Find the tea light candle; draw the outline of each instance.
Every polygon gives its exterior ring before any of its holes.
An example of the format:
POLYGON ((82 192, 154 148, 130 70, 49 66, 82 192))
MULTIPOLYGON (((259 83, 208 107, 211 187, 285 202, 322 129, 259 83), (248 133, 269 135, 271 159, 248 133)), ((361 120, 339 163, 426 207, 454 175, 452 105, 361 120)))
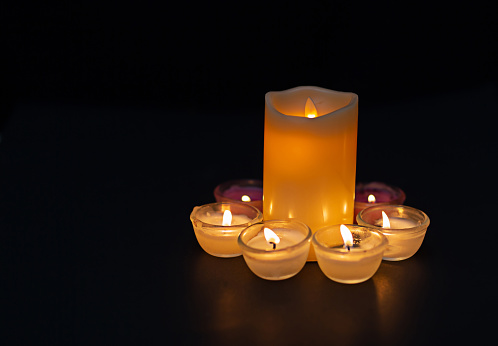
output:
POLYGON ((190 216, 196 237, 201 247, 208 253, 214 256, 221 257, 235 257, 241 255, 241 251, 237 243, 237 239, 241 231, 247 227, 262 220, 262 213, 256 208, 250 205, 240 202, 221 202, 219 203, 213 203, 194 208, 190 216))
POLYGON ((234 202, 239 201, 245 202, 261 210, 262 210, 263 184, 262 180, 252 179, 240 179, 238 180, 233 180, 225 182, 217 186, 214 191, 214 196, 217 202, 234 202))
POLYGON ((296 220, 272 220, 252 225, 241 232, 238 240, 245 262, 254 274, 264 279, 271 280, 283 280, 291 277, 297 274, 303 267, 306 262, 310 247, 311 229, 305 224, 296 220))
POLYGON ((423 241, 430 222, 429 217, 423 212, 417 209, 411 207, 399 205, 379 205, 364 209, 358 214, 357 219, 358 224, 368 226, 375 227, 387 237, 389 245, 384 254, 384 260, 394 261, 398 261, 406 259, 414 255, 420 247, 423 241), (381 215, 384 211, 385 216, 381 215))
POLYGON ((354 216, 354 222, 356 222, 356 217, 359 212, 364 209, 371 206, 381 204, 394 204, 399 205, 403 204, 406 198, 404 191, 397 187, 379 182, 371 182, 367 183, 357 183, 355 189, 354 216))
POLYGON ((380 232, 377 229, 358 225, 334 225, 325 227, 319 230, 313 235, 312 242, 320 269, 330 279, 337 282, 349 284, 353 284, 363 282, 372 277, 378 269, 382 260, 383 255, 388 243, 387 238, 380 232))

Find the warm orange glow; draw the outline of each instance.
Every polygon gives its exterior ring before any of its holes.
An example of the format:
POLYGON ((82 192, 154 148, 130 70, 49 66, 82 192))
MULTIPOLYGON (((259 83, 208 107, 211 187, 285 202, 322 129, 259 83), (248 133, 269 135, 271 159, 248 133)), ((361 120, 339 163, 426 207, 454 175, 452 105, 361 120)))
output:
POLYGON ((241 198, 242 201, 245 202, 250 202, 251 200, 251 198, 247 195, 243 195, 241 198))
POLYGON ((308 97, 305 106, 305 115, 309 118, 315 118, 317 115, 317 110, 313 101, 310 97, 308 97))
MULTIPOLYGON (((264 135, 263 214, 264 220, 296 218, 308 225, 312 232, 329 225, 352 224, 354 212, 354 197, 356 174, 357 130, 357 96, 351 93, 341 93, 305 87, 282 92, 269 92, 266 99, 264 135), (305 105, 310 95, 316 105, 316 118, 306 118, 305 105)), ((308 259, 316 262, 315 249, 311 246, 308 259)))
POLYGON ((368 202, 371 203, 375 203, 376 201, 376 199, 374 195, 373 194, 369 194, 371 195, 368 195, 368 202))
POLYGON ((344 243, 345 246, 349 247, 353 246, 353 239, 352 234, 348 228, 344 225, 341 224, 340 227, 341 236, 342 236, 344 243))
POLYGON ((384 211, 382 211, 383 224, 382 227, 385 228, 390 228, 391 226, 390 227, 390 222, 388 217, 384 211))
POLYGON ((280 238, 278 237, 276 233, 274 233, 271 229, 267 228, 264 228, 264 235, 267 242, 272 243, 278 244, 280 242, 280 238))
POLYGON ((222 225, 225 226, 230 226, 232 221, 232 214, 229 210, 225 210, 223 216, 222 225))

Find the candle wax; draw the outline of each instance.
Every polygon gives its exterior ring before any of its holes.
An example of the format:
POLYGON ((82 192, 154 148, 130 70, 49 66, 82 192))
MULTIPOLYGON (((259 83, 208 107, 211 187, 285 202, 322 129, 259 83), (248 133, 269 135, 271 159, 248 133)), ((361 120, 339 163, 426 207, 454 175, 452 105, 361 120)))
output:
MULTIPOLYGON (((392 229, 402 229, 411 228, 417 226, 417 224, 415 221, 408 219, 405 218, 389 217, 390 227, 392 229)), ((382 226, 383 228, 383 223, 381 219, 377 224, 378 226, 382 226)))
MULTIPOLYGON (((210 212, 212 213, 208 213, 204 216, 198 218, 203 222, 208 223, 214 225, 222 225, 223 217, 223 213, 219 212, 210 212)), ((233 214, 232 216, 232 220, 231 225, 239 225, 247 223, 252 220, 251 219, 245 215, 239 214, 233 214)), ((225 227, 229 227, 229 226, 225 226, 225 227)))
MULTIPOLYGON (((296 230, 284 229, 280 229, 272 229, 277 235, 280 239, 280 242, 276 246, 275 250, 287 248, 294 245, 298 243, 304 239, 305 235, 300 232, 296 230)), ((264 236, 263 232, 261 232, 255 237, 246 243, 247 245, 253 248, 264 250, 273 250, 273 244, 269 243, 264 236)))

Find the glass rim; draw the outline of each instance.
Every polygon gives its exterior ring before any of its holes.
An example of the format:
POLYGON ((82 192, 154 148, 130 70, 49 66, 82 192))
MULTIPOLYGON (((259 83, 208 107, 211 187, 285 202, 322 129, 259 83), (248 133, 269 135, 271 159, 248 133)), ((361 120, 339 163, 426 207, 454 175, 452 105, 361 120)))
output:
POLYGON ((333 228, 340 227, 338 223, 337 225, 332 225, 326 226, 317 230, 313 235, 312 240, 313 245, 329 253, 333 253, 339 255, 344 254, 348 254, 348 256, 355 256, 369 254, 373 255, 386 249, 388 245, 388 240, 386 236, 376 228, 368 226, 363 225, 347 224, 343 224, 352 232, 356 229, 361 229, 361 231, 367 231, 371 233, 375 234, 380 238, 380 243, 375 245, 370 249, 361 249, 349 251, 345 251, 344 248, 334 248, 326 246, 321 242, 317 239, 317 235, 322 233, 333 228))
POLYGON ((231 201, 229 202, 224 201, 222 202, 217 202, 205 204, 194 208, 191 214, 190 218, 192 222, 195 221, 202 223, 203 226, 207 226, 210 228, 214 228, 225 229, 228 227, 246 227, 250 226, 252 221, 262 218, 262 212, 258 209, 252 205, 246 202, 231 201), (241 224, 236 224, 228 226, 212 224, 204 221, 200 220, 196 215, 199 211, 205 208, 220 205, 229 205, 231 204, 235 204, 243 208, 247 208, 256 212, 256 217, 249 221, 245 223, 241 224))
MULTIPOLYGON (((362 225, 375 228, 379 230, 383 233, 391 234, 413 234, 422 233, 426 231, 430 223, 430 220, 427 214, 420 210, 413 207, 408 206, 404 205, 384 204, 380 205, 371 206, 360 211, 356 218, 359 225, 362 221, 362 225), (421 223, 413 227, 407 228, 384 228, 380 226, 370 224, 363 219, 364 214, 375 211, 379 210, 384 211, 391 210, 397 209, 399 208, 404 209, 416 214, 420 215, 422 219, 421 223)), ((404 219, 410 219, 409 217, 404 219)))

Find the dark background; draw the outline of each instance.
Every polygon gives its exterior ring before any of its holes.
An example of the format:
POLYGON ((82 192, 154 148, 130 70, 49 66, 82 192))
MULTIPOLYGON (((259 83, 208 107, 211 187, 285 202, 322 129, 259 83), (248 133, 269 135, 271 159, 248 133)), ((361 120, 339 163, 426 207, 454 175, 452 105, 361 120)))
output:
POLYGON ((124 102, 142 105, 176 106, 202 112, 209 110, 260 110, 264 93, 270 90, 281 90, 300 85, 318 85, 337 90, 353 91, 360 95, 364 106, 391 103, 393 99, 405 99, 492 83, 496 81, 496 29, 492 2, 477 2, 465 5, 432 4, 428 6, 391 3, 353 3, 337 1, 310 2, 305 4, 255 3, 246 4, 186 3, 168 5, 145 1, 140 3, 122 1, 114 3, 103 2, 98 5, 77 2, 55 5, 18 2, 3 6, 4 55, 7 59, 7 88, 15 100, 67 100, 91 103, 120 104, 124 102))
POLYGON ((189 343, 329 343, 328 335, 343 343, 419 344, 431 340, 444 340, 457 331, 462 340, 472 341, 489 336, 492 319, 483 319, 496 305, 491 220, 498 191, 495 183, 497 94, 497 30, 493 2, 419 5, 338 2, 274 3, 135 3, 121 2, 56 4, 16 2, 2 5, 2 55, 0 171, 0 250, 2 338, 12 344, 28 342, 56 344, 163 343, 180 338, 189 343), (359 94, 357 181, 381 181, 401 187, 407 194, 406 204, 424 210, 432 220, 425 242, 415 257, 399 263, 384 263, 372 280, 360 285, 339 285, 325 278, 316 264, 308 264, 296 277, 277 284, 260 280, 249 271, 241 258, 224 261, 205 254, 197 244, 188 218, 193 206, 213 202, 212 189, 226 179, 263 178, 264 93, 271 90, 282 90, 301 85, 312 85, 359 94), (264 322, 280 320, 274 333, 264 322))

